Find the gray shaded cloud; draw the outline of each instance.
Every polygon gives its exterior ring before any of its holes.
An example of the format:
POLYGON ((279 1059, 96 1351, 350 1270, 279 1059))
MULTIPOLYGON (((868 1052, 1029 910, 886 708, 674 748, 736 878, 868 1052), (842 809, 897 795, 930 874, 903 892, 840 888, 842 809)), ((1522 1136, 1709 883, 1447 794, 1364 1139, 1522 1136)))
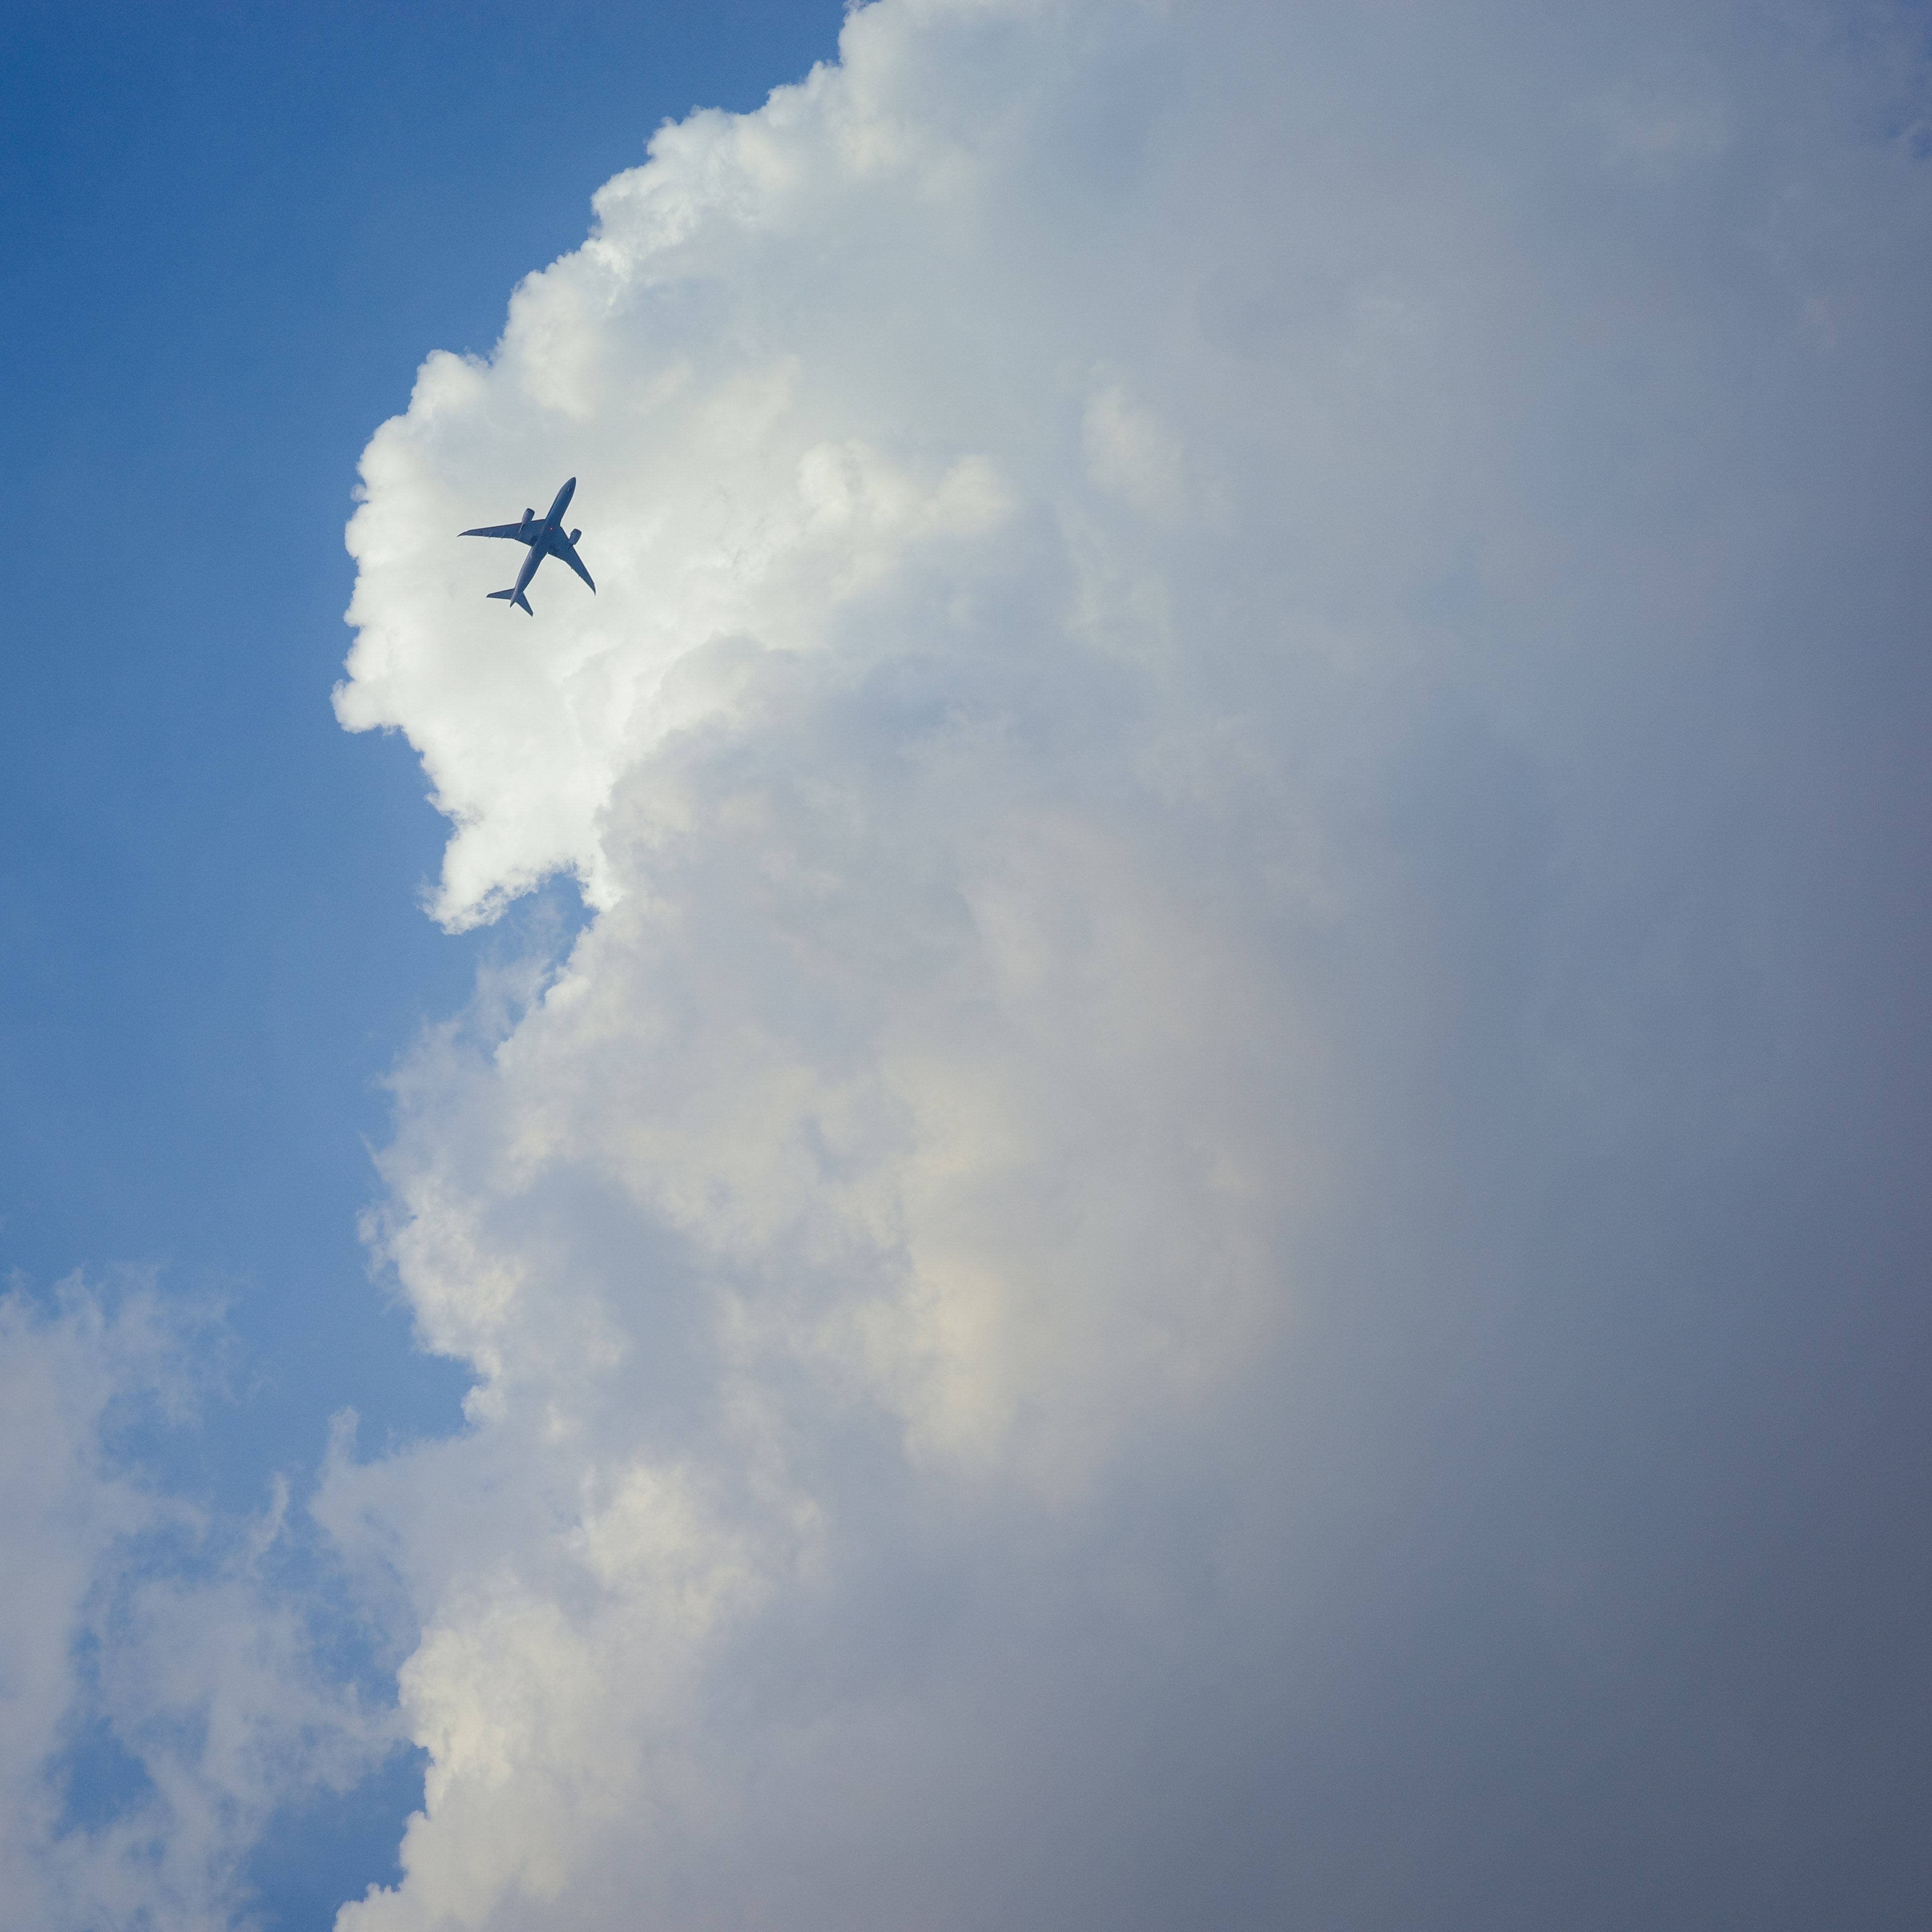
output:
POLYGON ((458 826, 436 910, 460 926, 558 869, 583 880, 596 916, 565 961, 498 987, 404 1069, 376 1234, 429 1341, 481 1371, 464 1438, 332 1471, 317 1508, 411 1641, 403 1706, 432 1764, 400 1886, 345 1910, 344 1932, 455 1924, 1806 1925, 1923 1920, 1926 1540, 1924 674, 1928 181, 1914 144, 1924 68, 1888 16, 1848 10, 1153 8, 882 0, 848 22, 842 61, 749 117, 694 116, 598 196, 597 234, 520 290, 489 364, 436 357, 367 454, 345 724, 406 730, 458 826), (598 600, 562 584, 506 623, 448 532, 576 475, 598 600))

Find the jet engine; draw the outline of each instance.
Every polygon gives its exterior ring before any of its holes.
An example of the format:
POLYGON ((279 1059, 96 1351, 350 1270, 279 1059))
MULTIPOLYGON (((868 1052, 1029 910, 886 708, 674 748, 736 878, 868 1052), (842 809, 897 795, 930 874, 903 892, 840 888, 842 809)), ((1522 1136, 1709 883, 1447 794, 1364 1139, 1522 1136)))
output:
POLYGON ((523 523, 526 525, 532 520, 534 514, 533 508, 526 507, 523 514, 523 523))
POLYGON ((572 530, 568 535, 568 541, 574 547, 581 536, 581 530, 572 530))

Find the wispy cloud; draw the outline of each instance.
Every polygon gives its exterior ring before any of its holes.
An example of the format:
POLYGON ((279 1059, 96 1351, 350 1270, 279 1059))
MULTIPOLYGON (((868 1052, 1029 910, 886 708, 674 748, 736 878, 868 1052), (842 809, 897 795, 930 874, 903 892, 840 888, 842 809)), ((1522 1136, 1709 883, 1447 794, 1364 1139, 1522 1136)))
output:
POLYGON ((44 1305, 17 1288, 0 1301, 0 1480, 4 1484, 8 1582, 0 1628, 0 1694, 4 1699, 0 1870, 14 1922, 41 1929, 226 1926, 249 1910, 247 1858, 278 1808, 320 1789, 352 1786, 398 1742, 392 1700, 362 1691, 328 1648, 341 1601, 295 1550, 286 1482, 274 1478, 259 1514, 231 1520, 167 1490, 148 1473, 137 1448, 143 1430, 189 1426, 212 1390, 206 1366, 220 1312, 165 1300, 138 1280, 104 1294, 74 1278, 44 1305))

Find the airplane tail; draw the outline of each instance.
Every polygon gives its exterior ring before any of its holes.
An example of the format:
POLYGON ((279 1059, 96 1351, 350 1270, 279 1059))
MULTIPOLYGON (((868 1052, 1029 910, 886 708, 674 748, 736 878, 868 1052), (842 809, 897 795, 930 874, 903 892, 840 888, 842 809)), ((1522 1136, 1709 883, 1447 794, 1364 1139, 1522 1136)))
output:
POLYGON ((513 588, 486 594, 489 598, 512 601, 527 614, 533 616, 533 610, 526 596, 520 590, 513 588))

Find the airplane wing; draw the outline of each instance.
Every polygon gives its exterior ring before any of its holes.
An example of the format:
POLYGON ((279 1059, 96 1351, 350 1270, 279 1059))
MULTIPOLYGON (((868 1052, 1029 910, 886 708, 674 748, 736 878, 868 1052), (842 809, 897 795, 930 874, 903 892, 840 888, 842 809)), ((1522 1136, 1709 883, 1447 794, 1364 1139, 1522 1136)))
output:
POLYGON ((475 536, 529 542, 520 524, 502 526, 481 527, 460 532, 463 536, 475 536))
POLYGON ((596 587, 590 574, 582 562, 574 545, 561 531, 551 532, 546 548, 547 553, 565 562, 595 593, 596 587))

